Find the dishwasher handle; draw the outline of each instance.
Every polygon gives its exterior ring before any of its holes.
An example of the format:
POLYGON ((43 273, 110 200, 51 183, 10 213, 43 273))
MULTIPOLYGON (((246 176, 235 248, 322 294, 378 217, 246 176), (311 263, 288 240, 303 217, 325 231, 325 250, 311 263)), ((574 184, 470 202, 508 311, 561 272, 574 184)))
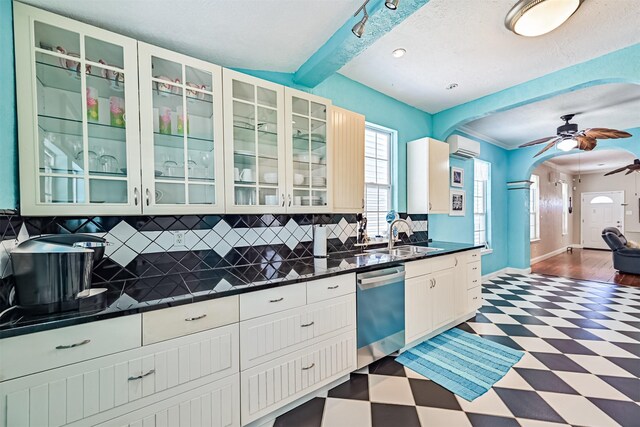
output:
POLYGON ((397 283, 399 280, 404 281, 405 274, 404 270, 397 271, 394 273, 381 275, 379 276, 367 278, 358 278, 358 288, 364 291, 370 289, 395 283, 397 283))

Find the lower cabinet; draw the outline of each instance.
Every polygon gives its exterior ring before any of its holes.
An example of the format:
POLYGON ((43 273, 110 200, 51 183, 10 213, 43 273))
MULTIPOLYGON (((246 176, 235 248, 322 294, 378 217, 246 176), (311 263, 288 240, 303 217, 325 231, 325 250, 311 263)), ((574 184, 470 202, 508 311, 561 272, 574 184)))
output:
POLYGON ((240 425, 239 375, 235 374, 229 377, 216 381, 146 407, 137 410, 99 425, 101 427, 195 427, 227 427, 240 425))
POLYGON ((243 425, 254 421, 272 412, 318 388, 330 383, 334 380, 355 370, 356 364, 356 329, 309 347, 247 370, 241 373, 241 417, 243 425))
POLYGON ((437 329, 454 320, 454 314, 455 310, 454 301, 454 288, 463 285, 455 282, 455 268, 450 268, 432 273, 433 284, 431 290, 431 300, 433 316, 433 329, 437 329))
POLYGON ((405 341, 409 343, 427 334, 433 329, 432 314, 432 306, 430 296, 431 285, 432 283, 430 275, 423 275, 405 280, 405 341))

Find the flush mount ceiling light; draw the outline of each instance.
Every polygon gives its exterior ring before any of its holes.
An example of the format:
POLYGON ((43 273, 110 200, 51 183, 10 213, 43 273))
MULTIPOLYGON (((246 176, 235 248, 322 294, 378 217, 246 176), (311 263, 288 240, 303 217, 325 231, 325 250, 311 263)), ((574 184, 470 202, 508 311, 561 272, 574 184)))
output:
POLYGON ((366 0, 356 11, 353 16, 356 17, 360 11, 363 11, 363 16, 361 20, 352 27, 352 32, 356 37, 361 38, 364 33, 365 29, 365 25, 368 20, 368 14, 366 8, 366 6, 370 0, 366 0))
POLYGON ((445 88, 446 90, 450 90, 454 89, 458 87, 458 84, 456 83, 452 83, 448 85, 445 88))
POLYGON ((505 18, 505 26, 515 33, 523 36, 532 37, 543 35, 555 29, 561 25, 573 15, 584 0, 520 0, 514 5, 505 18))
POLYGON ((388 9, 395 10, 398 8, 399 0, 386 0, 385 3, 385 5, 388 9))
POLYGON ((399 58, 405 55, 406 53, 406 49, 402 48, 398 48, 392 51, 392 56, 396 58, 399 58))

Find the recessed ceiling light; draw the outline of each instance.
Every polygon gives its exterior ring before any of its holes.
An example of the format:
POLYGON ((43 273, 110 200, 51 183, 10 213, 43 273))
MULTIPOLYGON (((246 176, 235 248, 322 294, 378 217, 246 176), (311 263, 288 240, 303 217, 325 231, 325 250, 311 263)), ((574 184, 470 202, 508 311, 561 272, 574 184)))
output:
POLYGON ((515 33, 523 36, 532 37, 543 35, 557 28, 572 16, 580 6, 584 0, 519 0, 513 7, 506 16, 505 21, 505 26, 515 33))
POLYGON ((452 83, 448 85, 445 88, 446 90, 450 90, 454 89, 458 87, 458 84, 456 83, 452 83))
POLYGON ((399 58, 405 55, 406 51, 406 49, 402 48, 398 48, 394 50, 393 50, 392 54, 394 58, 399 58))

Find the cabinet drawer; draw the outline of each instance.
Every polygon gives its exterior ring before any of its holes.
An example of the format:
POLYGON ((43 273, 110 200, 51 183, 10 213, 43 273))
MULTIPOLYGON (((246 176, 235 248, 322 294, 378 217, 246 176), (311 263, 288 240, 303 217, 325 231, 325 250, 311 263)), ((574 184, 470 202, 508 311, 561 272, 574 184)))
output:
POLYGON ((307 303, 311 304, 320 301, 351 293, 355 293, 356 281, 355 274, 348 274, 322 279, 309 281, 306 285, 307 291, 307 303))
POLYGON ((6 427, 23 426, 64 425, 74 423, 82 425, 95 425, 198 386, 238 373, 238 323, 211 330, 174 339, 28 376, 3 383, 0 392, 0 426, 6 420, 6 427))
POLYGON ((456 267, 456 255, 444 255, 446 256, 441 256, 433 258, 428 260, 431 264, 431 272, 433 273, 444 270, 456 267))
POLYGON ((242 294, 240 296, 240 320, 244 320, 290 309, 306 304, 306 287, 304 283, 292 284, 294 285, 282 286, 265 290, 242 294))
POLYGON ((243 426, 323 386, 355 369, 356 349, 356 331, 352 331, 319 343, 313 346, 248 370, 241 373, 241 418, 243 426))
POLYGON ((426 275, 432 273, 432 267, 431 260, 427 259, 422 260, 407 262, 405 265, 405 279, 426 275))
POLYGON ((356 317, 355 294, 344 296, 249 320, 240 323, 241 357, 241 370, 245 370, 327 338, 333 335, 356 329, 356 317))
POLYGON ((239 296, 231 296, 222 298, 147 312, 142 314, 143 345, 150 344, 234 323, 239 322, 239 296))
POLYGON ((480 261, 481 259, 481 253, 480 249, 475 249, 477 250, 468 251, 467 254, 467 262, 471 263, 473 262, 480 261))
POLYGON ((10 379, 122 351, 141 346, 141 324, 140 315, 132 315, 100 321, 2 339, 2 363, 0 367, 0 382, 10 379))
POLYGON ((481 285, 482 279, 481 267, 481 263, 482 262, 478 261, 473 263, 469 263, 467 266, 467 286, 469 289, 481 285))
POLYGON ((227 427, 240 426, 239 399, 239 373, 208 384, 132 412, 99 425, 98 427, 111 427, 115 426, 130 427, 164 426, 179 427, 201 426, 206 427, 227 427))
POLYGON ((482 289, 481 285, 476 287, 472 288, 467 291, 468 298, 467 311, 474 311, 479 309, 482 305, 482 289))

